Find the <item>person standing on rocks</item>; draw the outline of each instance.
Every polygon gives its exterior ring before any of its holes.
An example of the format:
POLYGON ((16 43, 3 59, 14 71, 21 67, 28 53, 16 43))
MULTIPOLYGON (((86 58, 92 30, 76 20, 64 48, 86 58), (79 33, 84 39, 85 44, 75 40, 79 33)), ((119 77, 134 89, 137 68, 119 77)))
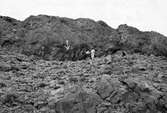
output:
POLYGON ((91 50, 86 52, 86 54, 89 54, 91 59, 90 58, 90 63, 92 66, 95 55, 95 49, 91 49, 91 50))
POLYGON ((89 50, 85 52, 87 53, 85 54, 90 55, 91 60, 93 60, 95 56, 95 50, 93 48, 90 52, 89 50))
POLYGON ((90 53, 91 53, 91 59, 93 60, 95 56, 95 49, 92 49, 90 53))

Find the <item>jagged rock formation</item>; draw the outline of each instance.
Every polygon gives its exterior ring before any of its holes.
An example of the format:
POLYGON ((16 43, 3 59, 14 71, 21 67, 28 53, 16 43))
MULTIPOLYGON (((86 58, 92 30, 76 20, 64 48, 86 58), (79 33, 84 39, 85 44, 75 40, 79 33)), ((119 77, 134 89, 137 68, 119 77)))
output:
POLYGON ((117 30, 118 30, 118 33, 121 34, 121 38, 122 48, 126 50, 131 51, 133 53, 137 53, 147 54, 151 54, 163 56, 167 56, 167 48, 166 50, 167 42, 167 37, 164 36, 156 32, 142 32, 137 29, 136 28, 125 25, 120 25, 117 30))
POLYGON ((40 15, 36 16, 31 16, 23 21, 19 21, 9 17, 5 17, 1 16, 0 19, 0 44, 2 48, 9 50, 14 51, 28 55, 33 55, 37 56, 46 60, 73 60, 73 61, 87 58, 83 51, 90 49, 92 47, 96 49, 96 56, 101 56, 115 52, 119 50, 124 50, 132 53, 137 52, 141 53, 167 56, 167 38, 159 33, 153 32, 144 32, 140 31, 136 28, 125 25, 119 25, 118 29, 114 29, 108 26, 105 22, 101 21, 96 22, 90 19, 85 19, 81 18, 77 19, 73 19, 57 17, 44 15, 40 15), (70 51, 65 51, 64 44, 65 44, 65 40, 69 40, 69 44, 71 45, 70 51))

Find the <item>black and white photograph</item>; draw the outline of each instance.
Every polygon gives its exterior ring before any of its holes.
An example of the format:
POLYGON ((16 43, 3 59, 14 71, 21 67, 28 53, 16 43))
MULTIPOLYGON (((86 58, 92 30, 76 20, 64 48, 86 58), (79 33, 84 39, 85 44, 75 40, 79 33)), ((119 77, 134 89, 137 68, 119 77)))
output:
POLYGON ((167 11, 167 0, 0 0, 0 113, 167 113, 167 11))

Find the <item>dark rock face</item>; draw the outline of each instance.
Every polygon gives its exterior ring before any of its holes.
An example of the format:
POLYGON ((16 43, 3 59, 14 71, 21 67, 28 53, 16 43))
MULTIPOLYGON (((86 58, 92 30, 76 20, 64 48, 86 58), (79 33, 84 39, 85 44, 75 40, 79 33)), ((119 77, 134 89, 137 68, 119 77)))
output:
POLYGON ((74 20, 66 18, 54 17, 47 16, 43 15, 38 15, 40 16, 32 16, 28 18, 23 22, 22 23, 23 28, 27 29, 26 30, 25 36, 23 40, 25 41, 25 45, 23 47, 22 53, 29 55, 33 54, 43 58, 46 59, 49 57, 50 59, 67 60, 75 60, 82 59, 83 55, 83 50, 82 45, 85 45, 89 47, 93 47, 96 48, 95 46, 99 47, 103 45, 104 43, 108 43, 109 37, 112 33, 115 30, 111 28, 102 22, 98 23, 92 20, 88 19, 82 19, 82 18, 74 20), (64 49, 65 41, 69 39, 69 43, 71 47, 71 48, 68 52, 64 52, 65 48, 64 49), (79 57, 80 58, 72 57, 71 59, 71 55, 69 55, 69 53, 74 55, 75 56, 79 57), (67 56, 63 58, 61 56, 67 56), (62 50, 61 52, 59 51, 62 50), (56 58, 55 56, 56 53, 56 58), (80 55, 82 56, 77 56, 80 55))
POLYGON ((73 60, 73 61, 77 60, 86 59, 86 54, 82 51, 85 51, 85 46, 88 50, 93 47, 96 51, 96 55, 97 57, 105 55, 114 53, 119 50, 124 50, 133 53, 151 54, 163 56, 167 56, 167 52, 166 48, 167 38, 164 36, 155 32, 144 32, 140 31, 136 28, 125 25, 119 25, 118 29, 114 29, 108 26, 105 22, 101 21, 96 22, 90 19, 78 18, 80 19, 73 19, 57 17, 44 15, 40 15, 36 16, 31 16, 23 21, 19 21, 9 17, 5 17, 1 16, 0 19, 0 46, 8 50, 14 51, 28 55, 33 55, 37 56, 46 60, 73 60), (65 51, 64 45, 66 40, 68 40, 71 47, 69 51, 65 51), (83 48, 82 49, 82 45, 85 45, 83 48))
POLYGON ((55 108, 54 107, 55 111, 55 112, 64 113, 95 113, 97 112, 97 108, 96 108, 98 104, 100 104, 102 101, 98 95, 97 94, 89 93, 88 93, 84 91, 78 91, 80 92, 76 92, 72 94, 69 94, 68 96, 57 102, 56 101, 55 108))
POLYGON ((89 55, 85 54, 87 50, 90 50, 90 47, 86 44, 81 44, 79 45, 75 45, 75 47, 69 50, 66 50, 64 47, 60 48, 59 49, 54 56, 54 58, 60 58, 57 60, 59 60, 63 61, 68 59, 69 60, 75 61, 78 60, 86 59, 89 55))
POLYGON ((160 56, 167 56, 167 52, 166 48, 167 38, 164 36, 158 33, 152 31, 150 32, 142 32, 137 29, 136 28, 125 25, 120 25, 117 30, 120 35, 121 40, 120 41, 122 48, 123 49, 132 53, 137 53, 148 54, 152 54, 160 56))

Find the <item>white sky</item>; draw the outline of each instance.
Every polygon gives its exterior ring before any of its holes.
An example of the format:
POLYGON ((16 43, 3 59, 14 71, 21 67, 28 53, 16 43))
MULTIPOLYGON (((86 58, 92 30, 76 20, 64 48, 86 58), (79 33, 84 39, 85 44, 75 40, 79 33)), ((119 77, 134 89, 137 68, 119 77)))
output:
POLYGON ((141 30, 151 30, 159 32, 167 36, 167 12, 166 14, 167 8, 167 0, 0 0, 0 15, 5 16, 9 16, 17 19, 22 20, 26 18, 31 15, 45 14, 48 15, 73 18, 80 18, 78 17, 86 18, 90 18, 96 20, 102 20, 104 21, 111 26, 111 27, 116 28, 121 24, 127 24, 138 28, 141 30))

